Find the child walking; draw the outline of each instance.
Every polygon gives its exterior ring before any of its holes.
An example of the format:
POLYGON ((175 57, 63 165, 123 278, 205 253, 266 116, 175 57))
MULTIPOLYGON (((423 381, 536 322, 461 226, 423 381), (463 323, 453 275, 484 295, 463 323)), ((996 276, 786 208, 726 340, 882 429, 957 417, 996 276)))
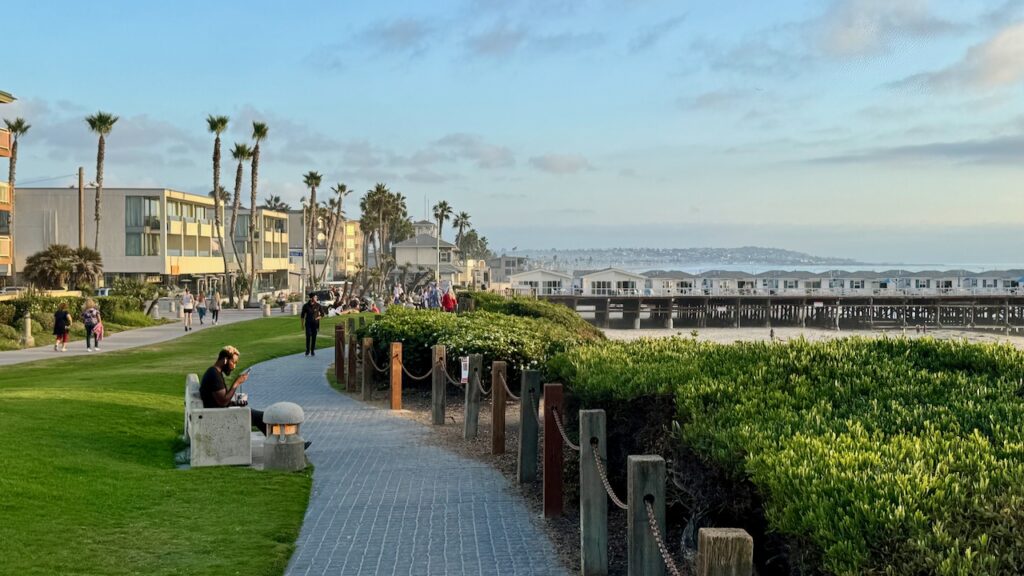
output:
POLYGON ((68 307, 66 302, 61 302, 57 311, 55 312, 53 334, 55 338, 54 351, 66 351, 69 333, 72 322, 72 318, 67 310, 68 307))

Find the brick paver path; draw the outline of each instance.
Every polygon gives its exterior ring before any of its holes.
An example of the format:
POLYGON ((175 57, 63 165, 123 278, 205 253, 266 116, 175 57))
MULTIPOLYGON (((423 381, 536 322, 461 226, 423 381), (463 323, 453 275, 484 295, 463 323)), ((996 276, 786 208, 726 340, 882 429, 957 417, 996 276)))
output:
POLYGON ((305 439, 314 441, 307 454, 315 466, 312 494, 295 552, 285 573, 290 576, 319 575, 564 575, 549 539, 518 497, 509 493, 505 478, 485 464, 450 453, 427 442, 430 428, 356 401, 329 388, 324 374, 332 358, 332 350, 322 350, 318 356, 307 358, 302 355, 284 357, 255 366, 246 385, 252 406, 261 408, 278 401, 294 401, 304 408, 306 419, 301 431, 305 439))

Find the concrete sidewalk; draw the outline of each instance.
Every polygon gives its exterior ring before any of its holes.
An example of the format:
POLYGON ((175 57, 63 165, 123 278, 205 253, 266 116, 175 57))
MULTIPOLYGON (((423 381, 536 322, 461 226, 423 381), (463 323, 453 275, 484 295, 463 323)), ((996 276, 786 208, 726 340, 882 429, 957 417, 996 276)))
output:
MULTIPOLYGON (((208 314, 203 326, 199 324, 198 316, 193 314, 193 331, 185 332, 181 321, 176 318, 172 323, 152 327, 135 329, 109 335, 102 340, 99 352, 87 352, 84 340, 69 342, 67 352, 55 352, 51 344, 28 349, 0 352, 0 366, 10 365, 50 358, 73 356, 88 354, 98 354, 150 345, 197 333, 212 326, 208 314)), ((231 309, 222 309, 220 313, 219 326, 262 317, 261 309, 252 308, 243 310, 231 309)), ((281 315, 276 307, 273 311, 274 316, 281 315)))
POLYGON ((304 408, 306 420, 301 429, 303 437, 314 442, 307 454, 315 466, 313 490, 296 548, 286 572, 288 576, 325 575, 566 575, 546 534, 518 496, 511 493, 506 478, 486 464, 456 455, 429 442, 430 428, 354 400, 330 388, 324 374, 334 355, 327 348, 315 357, 289 356, 255 365, 245 386, 252 406, 262 409, 277 401, 294 401, 304 408))

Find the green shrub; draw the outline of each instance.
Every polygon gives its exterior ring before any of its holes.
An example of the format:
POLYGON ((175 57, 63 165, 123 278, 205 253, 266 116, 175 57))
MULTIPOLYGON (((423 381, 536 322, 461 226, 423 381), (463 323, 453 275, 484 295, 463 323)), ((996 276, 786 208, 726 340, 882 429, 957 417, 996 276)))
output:
POLYGON ((739 479, 751 482, 762 496, 770 528, 815 551, 822 572, 834 574, 1015 574, 1024 563, 1024 409, 1018 377, 1024 353, 1009 346, 979 345, 950 341, 891 339, 722 345, 678 338, 582 346, 557 357, 548 364, 554 376, 567 382, 585 407, 607 409, 610 422, 623 400, 664 393, 674 394, 679 428, 674 440, 739 479))
POLYGON ((114 323, 130 327, 142 327, 151 326, 156 323, 142 311, 135 310, 125 311, 121 310, 115 312, 108 316, 104 315, 104 320, 105 324, 110 323, 114 323))
POLYGON ((474 300, 476 310, 492 312, 516 316, 545 319, 561 325, 575 332, 584 339, 601 340, 605 338, 603 332, 586 321, 573 310, 567 307, 528 297, 522 296, 505 297, 497 294, 486 292, 467 292, 459 295, 460 299, 465 297, 474 300))
POLYGON ((5 339, 12 340, 16 342, 20 339, 20 335, 19 331, 15 328, 11 326, 4 324, 0 324, 0 339, 5 339))
POLYGON ((4 303, 0 303, 0 325, 15 326, 16 310, 14 304, 4 303))
POLYGON ((19 322, 27 312, 31 315, 53 315, 61 303, 66 303, 73 318, 77 318, 85 299, 77 296, 64 296, 54 297, 34 295, 26 295, 6 303, 14 307, 14 313, 15 323, 19 322))

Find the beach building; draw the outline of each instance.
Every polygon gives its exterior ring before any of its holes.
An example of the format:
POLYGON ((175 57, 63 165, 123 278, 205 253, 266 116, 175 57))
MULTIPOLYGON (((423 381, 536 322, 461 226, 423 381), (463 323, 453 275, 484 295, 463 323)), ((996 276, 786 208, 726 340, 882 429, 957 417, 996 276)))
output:
POLYGON ((503 255, 488 260, 487 264, 490 269, 492 283, 503 284, 509 283, 512 276, 526 270, 528 265, 529 259, 526 257, 503 255))
MULTIPOLYGON (((211 286, 223 278, 224 264, 220 245, 214 230, 213 198, 162 188, 104 188, 98 248, 103 261, 104 277, 108 284, 116 276, 125 276, 151 283, 191 286, 196 289, 211 286)), ((78 245, 80 216, 77 190, 69 188, 23 188, 19 203, 19 216, 14 223, 18 240, 15 248, 18 261, 23 262, 31 255, 55 244, 78 245)), ((93 212, 96 190, 85 191, 84 235, 87 246, 92 246, 96 228, 93 212)))
MULTIPOLYGON (((11 225, 11 215, 14 210, 14 197, 8 182, 0 180, 0 278, 10 277, 13 273, 12 259, 13 255, 14 232, 11 225)), ((10 158, 12 151, 12 140, 11 133, 4 128, 0 128, 0 158, 10 158)), ((0 90, 0 104, 5 104, 15 101, 14 97, 0 90)))
MULTIPOLYGON (((440 261, 439 279, 443 282, 458 284, 463 273, 462 269, 457 266, 459 251, 455 245, 427 234, 421 234, 397 243, 393 247, 393 255, 398 266, 409 265, 414 269, 422 268, 433 271, 437 268, 438 258, 440 261)), ((392 275, 399 275, 397 265, 392 275)))
POLYGON ((359 220, 345 220, 338 223, 338 229, 334 234, 334 245, 332 258, 333 280, 340 280, 344 277, 351 277, 355 275, 359 266, 363 263, 363 236, 359 220))
POLYGON ((425 219, 419 221, 413 222, 413 236, 426 235, 436 238, 438 229, 436 223, 425 219))
MULTIPOLYGON (((262 293, 288 289, 291 266, 289 259, 290 221, 289 213, 257 207, 256 214, 255 268, 256 272, 254 293, 262 293)), ((251 214, 249 209, 239 209, 231 243, 225 236, 229 273, 233 275, 239 273, 238 258, 244 263, 244 270, 248 270, 251 263, 250 243, 248 239, 251 214), (234 249, 239 251, 236 259, 234 249)))
POLYGON ((580 277, 582 294, 590 296, 605 295, 641 295, 643 289, 647 288, 647 277, 643 275, 629 272, 616 268, 608 268, 584 274, 580 277))
POLYGON ((511 275, 509 279, 510 286, 514 293, 532 295, 555 295, 571 293, 573 277, 567 273, 543 269, 533 269, 511 275))
POLYGON ((695 275, 686 272, 678 271, 653 271, 643 274, 648 277, 646 294, 657 296, 665 296, 690 295, 695 293, 697 278, 695 275))

